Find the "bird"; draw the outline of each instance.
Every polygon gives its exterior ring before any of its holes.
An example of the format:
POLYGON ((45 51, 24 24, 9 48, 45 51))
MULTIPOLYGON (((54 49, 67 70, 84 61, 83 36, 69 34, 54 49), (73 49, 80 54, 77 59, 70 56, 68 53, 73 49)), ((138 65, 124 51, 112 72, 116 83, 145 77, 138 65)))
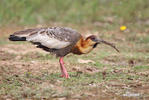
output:
POLYGON ((95 35, 91 35, 85 38, 78 32, 74 29, 66 27, 43 27, 39 28, 34 28, 26 29, 19 31, 17 31, 10 35, 8 39, 11 41, 28 41, 35 45, 36 45, 37 48, 40 48, 46 51, 56 55, 56 57, 59 57, 59 60, 61 72, 61 77, 68 78, 69 78, 69 75, 65 67, 64 68, 64 63, 63 59, 67 54, 71 53, 79 55, 86 54, 90 52, 95 48, 96 48, 98 44, 103 43, 108 45, 112 47, 118 52, 120 52, 119 51, 114 44, 108 42, 102 39, 95 35))

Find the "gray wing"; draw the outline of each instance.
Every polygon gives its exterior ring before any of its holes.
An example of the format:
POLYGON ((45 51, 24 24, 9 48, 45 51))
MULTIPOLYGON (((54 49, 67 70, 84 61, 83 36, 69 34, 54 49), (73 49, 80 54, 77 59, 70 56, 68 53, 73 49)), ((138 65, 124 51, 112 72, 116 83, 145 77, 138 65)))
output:
POLYGON ((20 31, 13 34, 21 37, 24 37, 25 36, 27 41, 29 41, 35 43, 39 43, 44 46, 48 48, 57 49, 61 49, 67 47, 67 46, 75 44, 80 38, 81 36, 78 32, 70 28, 62 27, 53 27, 49 28, 41 28, 33 29, 29 29, 22 31, 20 31))

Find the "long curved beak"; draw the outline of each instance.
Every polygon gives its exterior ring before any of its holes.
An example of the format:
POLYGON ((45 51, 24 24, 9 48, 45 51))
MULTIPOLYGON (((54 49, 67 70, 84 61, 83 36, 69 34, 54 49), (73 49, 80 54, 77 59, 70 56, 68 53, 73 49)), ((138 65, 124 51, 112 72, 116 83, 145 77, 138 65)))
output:
POLYGON ((120 52, 116 47, 115 45, 104 40, 100 39, 99 38, 97 43, 103 43, 108 45, 115 49, 117 52, 120 52))

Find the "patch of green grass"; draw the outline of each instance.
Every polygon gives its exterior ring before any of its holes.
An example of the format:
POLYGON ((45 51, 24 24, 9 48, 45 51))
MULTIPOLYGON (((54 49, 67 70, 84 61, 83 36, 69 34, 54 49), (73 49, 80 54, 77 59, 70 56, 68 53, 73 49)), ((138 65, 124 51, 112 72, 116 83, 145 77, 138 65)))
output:
POLYGON ((98 68, 100 69, 104 67, 106 65, 104 64, 99 62, 95 62, 95 64, 90 64, 93 65, 98 68))
MULTIPOLYGON (((30 98, 39 99, 44 98, 48 98, 46 99, 53 98, 58 98, 62 97, 71 98, 72 94, 83 94, 83 91, 89 91, 92 87, 89 86, 100 84, 99 83, 106 81, 104 82, 109 82, 112 80, 116 80, 120 81, 124 83, 132 82, 132 80, 137 80, 141 78, 141 79, 144 77, 137 75, 128 75, 127 73, 123 72, 117 73, 113 73, 113 67, 108 67, 108 68, 104 77, 102 72, 98 72, 93 74, 85 73, 73 72, 69 72, 69 74, 71 78, 69 79, 62 78, 60 77, 60 73, 48 73, 48 71, 41 71, 41 73, 36 75, 34 75, 30 72, 26 72, 26 73, 20 75, 14 74, 7 74, 3 71, 4 74, 0 74, 3 78, 0 85, 0 95, 5 95, 15 98, 13 99, 30 98)), ((7 73, 12 72, 13 69, 8 69, 10 68, 4 70, 7 70, 7 73)), ((123 68, 122 66, 120 69, 123 68)), ((98 66, 98 65, 99 64, 95 65, 98 66)))
POLYGON ((4 45, 9 43, 10 42, 0 39, 0 45, 4 45))
POLYGON ((20 0, 1 0, 0 3, 0 21, 2 25, 17 24, 31 24, 55 22, 72 23, 91 23, 100 21, 103 22, 108 22, 108 18, 112 18, 112 22, 120 23, 121 24, 120 20, 124 23, 132 21, 134 22, 139 20, 137 19, 144 20, 148 19, 149 15, 147 12, 148 12, 149 8, 148 4, 149 4, 148 0, 144 1, 136 0, 127 0, 123 1, 115 0, 107 1, 109 0, 102 1, 104 0, 96 0, 92 1, 88 0, 79 0, 81 1, 67 0, 63 1, 57 0, 52 1, 52 0, 47 1, 35 0, 30 0, 28 1, 24 0, 18 1, 20 0))
POLYGON ((145 44, 149 43, 149 36, 148 35, 146 36, 140 36, 135 33, 132 34, 127 37, 129 38, 126 38, 127 40, 133 42, 142 44, 145 43, 145 44))
POLYGON ((83 85, 87 85, 101 81, 100 79, 101 75, 100 74, 92 75, 86 74, 76 75, 76 73, 70 73, 71 78, 69 79, 60 78, 59 76, 60 75, 56 73, 54 74, 49 74, 43 73, 40 75, 32 75, 31 73, 27 73, 22 76, 23 75, 10 75, 4 76, 4 78, 1 84, 0 85, 0 95, 4 95, 9 94, 8 97, 10 96, 14 98, 14 99, 29 98, 40 98, 44 97, 45 98, 66 97, 70 95, 71 93, 71 91, 76 92, 81 89, 85 89, 86 88, 81 86, 83 85), (59 92, 59 90, 55 89, 52 87, 50 86, 56 86, 56 83, 59 88, 64 88, 64 92, 59 92), (59 87, 59 84, 57 84, 57 81, 62 82, 59 87), (41 83, 46 83, 45 85, 41 83))
POLYGON ((146 37, 141 37, 139 38, 138 36, 137 40, 138 38, 137 43, 147 43, 145 44, 149 43, 149 36, 144 36, 146 37))
POLYGON ((10 44, 9 43, 9 41, 6 36, 1 36, 0 39, 0 45, 10 44))
MULTIPOLYGON (((122 54, 125 59, 130 60, 136 60, 141 62, 142 61, 147 61, 149 57, 149 53, 139 52, 134 50, 134 48, 132 48, 131 52, 129 49, 129 53, 127 50, 127 52, 123 52, 122 54)), ((143 49, 142 47, 141 49, 143 49)), ((135 47, 135 49, 136 49, 136 48, 135 47)), ((137 49, 138 49, 138 48, 137 47, 137 49)))
POLYGON ((149 66, 145 65, 141 65, 139 66, 135 66, 134 69, 140 71, 141 70, 145 70, 149 69, 149 66))

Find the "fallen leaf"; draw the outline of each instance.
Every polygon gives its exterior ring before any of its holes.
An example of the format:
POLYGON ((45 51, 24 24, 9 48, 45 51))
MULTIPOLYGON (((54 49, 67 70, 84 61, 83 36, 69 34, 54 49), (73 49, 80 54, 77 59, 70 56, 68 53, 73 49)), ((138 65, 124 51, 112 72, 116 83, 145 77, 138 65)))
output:
POLYGON ((95 64, 95 62, 91 60, 88 60, 78 59, 78 62, 84 64, 91 63, 95 64))

